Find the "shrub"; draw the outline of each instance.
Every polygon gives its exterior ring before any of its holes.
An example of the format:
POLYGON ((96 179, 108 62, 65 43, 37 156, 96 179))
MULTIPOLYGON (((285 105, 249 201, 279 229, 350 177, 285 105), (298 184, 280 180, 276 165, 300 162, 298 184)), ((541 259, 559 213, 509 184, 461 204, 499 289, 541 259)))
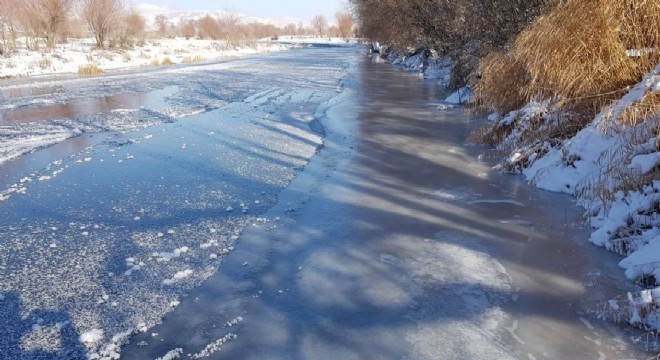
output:
POLYGON ((197 55, 193 57, 189 56, 185 57, 182 61, 184 63, 190 64, 191 63, 198 63, 206 61, 206 59, 200 55, 197 55))
POLYGON ((103 74, 103 70, 100 68, 95 64, 90 64, 79 67, 78 74, 82 76, 91 76, 103 74))
POLYGON ((170 57, 165 57, 161 60, 157 59, 157 58, 152 60, 151 65, 154 66, 166 66, 173 65, 174 63, 171 59, 170 57))

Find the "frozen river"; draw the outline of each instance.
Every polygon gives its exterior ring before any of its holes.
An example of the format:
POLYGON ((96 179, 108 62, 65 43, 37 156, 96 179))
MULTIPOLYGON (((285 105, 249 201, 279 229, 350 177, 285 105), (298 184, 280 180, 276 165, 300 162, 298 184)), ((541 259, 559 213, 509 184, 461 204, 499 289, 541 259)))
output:
POLYGON ((477 123, 462 110, 436 111, 441 91, 431 83, 365 56, 361 47, 300 50, 221 63, 179 67, 91 79, 67 79, 11 84, 0 91, 0 161, 0 359, 70 359, 92 357, 132 359, 180 358, 275 359, 643 359, 651 357, 630 341, 641 334, 600 321, 591 312, 602 302, 631 290, 616 267, 617 257, 589 245, 577 211, 568 198, 531 189, 518 178, 493 173, 479 148, 464 145, 464 140, 477 123))

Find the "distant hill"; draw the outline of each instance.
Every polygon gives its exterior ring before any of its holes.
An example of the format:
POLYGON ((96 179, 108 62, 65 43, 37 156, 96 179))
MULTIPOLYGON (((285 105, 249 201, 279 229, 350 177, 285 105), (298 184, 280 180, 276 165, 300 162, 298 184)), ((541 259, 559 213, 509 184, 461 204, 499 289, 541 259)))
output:
POLYGON ((177 24, 182 21, 192 20, 196 20, 208 15, 215 17, 221 17, 228 14, 233 14, 238 16, 241 22, 246 23, 260 23, 278 26, 284 26, 291 23, 299 24, 299 19, 272 19, 257 17, 240 13, 221 10, 204 10, 184 11, 170 10, 165 7, 160 7, 149 4, 140 4, 135 7, 146 19, 149 26, 153 26, 155 17, 160 14, 166 15, 172 24, 177 24))

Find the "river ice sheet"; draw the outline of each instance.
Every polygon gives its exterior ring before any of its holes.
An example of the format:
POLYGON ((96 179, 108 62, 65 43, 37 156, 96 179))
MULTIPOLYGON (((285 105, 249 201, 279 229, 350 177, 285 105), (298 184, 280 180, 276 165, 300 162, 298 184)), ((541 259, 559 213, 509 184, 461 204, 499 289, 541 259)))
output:
POLYGON ((459 108, 438 112, 432 101, 443 95, 436 85, 366 58, 324 120, 326 135, 323 149, 279 196, 279 202, 265 215, 281 221, 248 228, 218 272, 181 302, 180 306, 147 334, 136 334, 125 349, 124 359, 148 359, 176 353, 220 359, 596 359, 649 358, 626 343, 632 335, 590 315, 595 305, 629 288, 610 256, 586 245, 585 230, 574 224, 580 216, 568 199, 535 190, 519 179, 491 172, 476 148, 462 145, 475 122, 459 108))
POLYGON ((16 359, 27 358, 117 358, 123 341, 133 332, 146 331, 180 303, 182 296, 213 274, 232 248, 243 228, 248 224, 276 222, 259 216, 276 202, 278 194, 300 171, 322 143, 322 128, 317 125, 317 108, 341 92, 344 79, 349 75, 356 57, 345 57, 346 49, 296 51, 227 62, 89 79, 58 80, 9 84, 13 88, 45 87, 59 89, 53 92, 21 91, 22 97, 0 96, 0 106, 5 115, 0 128, 0 232, 0 358, 16 359), (45 116, 36 119, 33 114, 40 108, 45 116), (142 102, 129 101, 131 93, 142 102))

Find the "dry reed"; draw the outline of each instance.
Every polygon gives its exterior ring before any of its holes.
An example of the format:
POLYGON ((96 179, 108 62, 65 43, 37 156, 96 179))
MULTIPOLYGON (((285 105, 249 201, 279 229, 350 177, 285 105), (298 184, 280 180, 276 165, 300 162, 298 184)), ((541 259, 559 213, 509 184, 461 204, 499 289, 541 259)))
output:
POLYGON ((89 65, 80 66, 78 70, 78 74, 82 76, 90 76, 99 75, 103 74, 103 70, 100 68, 95 64, 87 64, 89 65))
POLYGON ((206 59, 200 55, 193 56, 195 57, 189 56, 185 57, 182 62, 188 64, 196 63, 200 63, 206 61, 206 59))
POLYGON ((488 55, 480 62, 479 67, 481 78, 475 87, 475 91, 477 102, 481 104, 489 107, 502 114, 508 113, 521 107, 526 104, 529 100, 524 94, 529 84, 529 78, 526 70, 523 64, 511 55, 501 51, 497 51, 488 55))
POLYGON ((498 111, 503 112, 522 102, 537 97, 556 100, 557 105, 592 116, 605 105, 624 94, 627 87, 638 82, 644 74, 653 69, 660 59, 660 2, 647 0, 566 0, 546 15, 539 18, 533 25, 518 36, 508 54, 496 54, 483 60, 481 66, 482 74, 477 93, 482 103, 498 111))

